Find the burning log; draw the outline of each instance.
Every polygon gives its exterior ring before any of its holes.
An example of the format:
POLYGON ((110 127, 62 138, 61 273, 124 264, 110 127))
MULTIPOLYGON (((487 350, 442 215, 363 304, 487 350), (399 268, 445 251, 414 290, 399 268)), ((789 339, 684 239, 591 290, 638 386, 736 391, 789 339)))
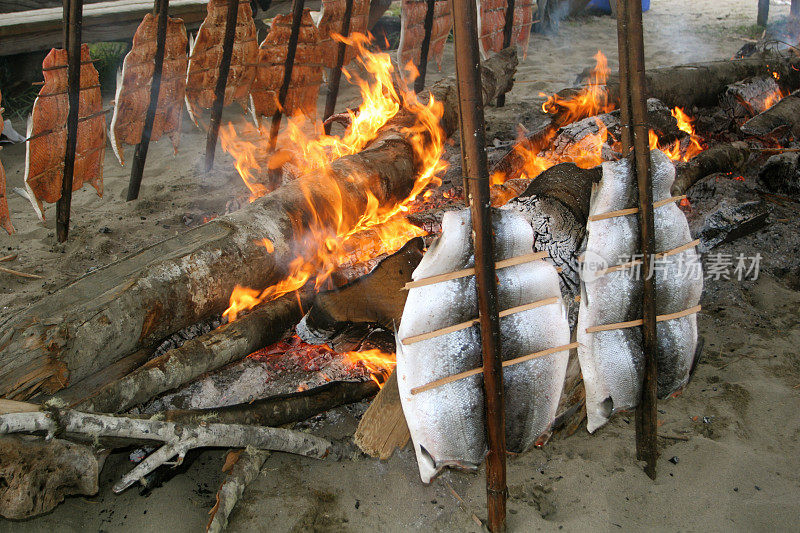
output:
POLYGON ((759 136, 782 135, 788 131, 796 138, 800 138, 800 122, 797 118, 800 113, 800 91, 796 91, 780 101, 773 106, 746 122, 741 128, 743 132, 749 135, 759 136))
POLYGON ((723 110, 733 119, 740 123, 770 108, 781 99, 781 91, 775 79, 771 77, 763 77, 751 78, 737 82, 728 86, 721 98, 720 104, 723 110))
POLYGON ((92 414, 66 409, 54 409, 48 412, 17 413, 0 416, 0 435, 19 433, 45 433, 50 437, 61 430, 68 436, 93 440, 109 438, 138 442, 163 442, 162 446, 141 462, 114 486, 113 490, 119 493, 177 455, 179 463, 189 450, 202 447, 217 447, 240 448, 251 446, 260 449, 286 452, 321 459, 340 459, 349 455, 348 447, 309 434, 285 429, 223 424, 181 425, 169 422, 136 419, 122 416, 92 414))
POLYGON ((229 517, 239 499, 249 484, 257 477, 270 454, 266 451, 247 448, 242 451, 230 451, 226 462, 226 467, 232 455, 237 454, 234 464, 226 471, 224 466, 227 476, 217 493, 217 502, 210 512, 211 518, 206 529, 207 533, 221 533, 226 529, 229 517))
POLYGON ((59 439, 54 439, 46 443, 38 439, 27 437, 5 436, 0 439, 0 516, 14 520, 21 520, 49 512, 64 500, 66 496, 77 495, 93 495, 98 493, 98 479, 103 460, 91 447, 59 439))
POLYGON ((280 339, 302 316, 302 308, 308 301, 308 297, 288 296, 263 304, 238 320, 189 341, 148 362, 130 374, 103 387, 93 395, 72 406, 88 412, 121 412, 149 400, 159 394, 188 382, 204 373, 218 369, 280 339))
POLYGON ((677 166, 677 176, 671 190, 672 196, 679 196, 685 194, 698 180, 715 173, 721 173, 736 172, 746 164, 750 154, 747 144, 742 142, 716 145, 707 150, 702 152, 688 162, 677 166))
POLYGON ((768 190, 791 195, 793 197, 800 195, 800 153, 794 152, 772 155, 759 171, 759 178, 761 182, 768 190))
MULTIPOLYGON (((412 144, 416 134, 411 130, 417 119, 408 109, 401 109, 378 133, 377 137, 361 152, 335 160, 324 174, 331 187, 320 187, 320 172, 311 172, 248 205, 241 210, 154 245, 134 255, 93 272, 43 298, 29 308, 0 320, 0 395, 12 398, 27 398, 40 389, 51 393, 102 369, 142 347, 150 346, 176 331, 228 307, 230 295, 237 284, 262 289, 286 278, 290 265, 305 247, 312 223, 317 223, 319 232, 348 232, 355 228, 369 205, 389 209, 405 199, 411 192, 422 163, 412 144), (345 205, 347 213, 333 212, 338 205, 345 205)), ((516 52, 511 48, 492 57, 481 66, 485 103, 510 90, 517 63, 516 52)), ((446 138, 457 128, 457 95, 455 79, 449 78, 433 86, 431 92, 444 113, 438 124, 446 138)))

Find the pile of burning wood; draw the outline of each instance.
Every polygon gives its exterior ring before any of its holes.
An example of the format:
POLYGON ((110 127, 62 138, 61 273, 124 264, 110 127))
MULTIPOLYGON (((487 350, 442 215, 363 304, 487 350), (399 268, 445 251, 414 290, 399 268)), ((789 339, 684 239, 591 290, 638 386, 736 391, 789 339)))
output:
MULTIPOLYGON (((374 79, 362 85, 363 107, 348 114, 345 134, 308 136, 294 118, 280 151, 267 155, 263 139, 229 133, 227 147, 254 196, 249 205, 81 278, 0 325, 0 433, 46 434, 47 444, 16 438, 0 439, 0 476, 15 482, 4 487, 6 516, 27 517, 53 508, 65 494, 95 492, 104 449, 156 443, 161 445, 114 486, 119 491, 147 478, 160 466, 194 448, 209 446, 285 451, 320 458, 340 459, 356 453, 353 446, 278 427, 379 393, 364 416, 354 441, 369 454, 385 458, 412 435, 424 481, 449 464, 476 466, 484 453, 481 444, 455 435, 436 435, 418 414, 426 411, 426 391, 469 398, 456 415, 477 423, 475 317, 469 248, 459 183, 443 178, 445 142, 456 128, 456 85, 451 78, 432 86, 427 104, 392 78, 391 61, 358 45, 361 62, 374 79), (222 314, 228 323, 184 342, 171 337, 168 349, 153 359, 154 348, 179 331, 222 314), (470 353, 451 365, 431 365, 431 353, 456 354, 458 348, 470 353), (56 462, 66 482, 47 485, 40 477, 56 462), (40 487, 47 497, 26 498, 31 487, 40 487), (395 375, 394 346, 403 350, 395 375), (281 183, 274 180, 275 170, 285 166, 281 183), (436 445, 457 442, 456 451, 436 445)), ((631 189, 631 174, 619 150, 618 85, 597 69, 587 85, 551 96, 543 106, 548 124, 522 138, 493 168, 494 204, 503 207, 497 216, 501 273, 516 290, 502 296, 515 352, 507 354, 510 379, 539 372, 534 391, 526 380, 513 391, 529 398, 510 427, 512 449, 523 450, 546 441, 552 430, 575 431, 588 413, 590 431, 638 398, 635 385, 619 376, 639 368, 630 326, 642 313, 632 304, 638 289, 614 274, 612 282, 589 285, 586 259, 638 232, 615 233, 631 211, 631 199, 613 192, 631 189), (632 351, 625 368, 606 365, 623 346, 632 351)), ((780 152, 762 168, 762 185, 797 192, 798 162, 790 145, 794 136, 800 60, 793 56, 767 56, 649 71, 649 120, 654 151, 654 199, 666 214, 657 241, 665 258, 707 249, 756 227, 765 217, 762 203, 720 204, 698 215, 692 192, 707 180, 725 179, 761 165, 761 153, 780 152)), ((669 358, 658 384, 665 396, 685 386, 696 353, 698 284, 683 284, 667 291, 673 296, 659 311, 669 358)), ((247 449, 219 494, 219 528, 241 490, 268 455, 247 449)), ((496 54, 481 65, 485 103, 509 90, 517 60, 511 49, 496 54)), ((616 246, 617 253, 637 247, 616 246)))

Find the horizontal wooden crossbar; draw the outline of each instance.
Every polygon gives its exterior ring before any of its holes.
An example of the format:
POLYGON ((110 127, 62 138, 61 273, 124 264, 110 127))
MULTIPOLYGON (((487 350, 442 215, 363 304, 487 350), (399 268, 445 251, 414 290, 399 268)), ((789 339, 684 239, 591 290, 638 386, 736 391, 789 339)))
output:
MULTIPOLYGON (((586 329, 586 333, 592 333, 602 331, 606 331, 634 327, 643 325, 643 318, 631 321, 590 327, 586 329)), ((699 312, 702 306, 698 305, 680 312, 664 315, 660 315, 656 317, 656 321, 659 322, 680 318, 699 312)))
MULTIPOLYGON (((677 254, 692 248, 696 246, 700 243, 700 239, 697 239, 686 244, 667 251, 655 254, 655 258, 661 258, 677 254)), ((642 263, 642 259, 638 259, 623 264, 610 267, 598 273, 598 278, 612 272, 625 269, 642 263)))
MULTIPOLYGON (((446 384, 479 374, 483 372, 483 368, 477 368, 446 377, 411 389, 411 394, 414 395, 439 387, 446 384)), ((502 367, 506 367, 525 362, 563 351, 578 347, 578 341, 573 343, 544 350, 502 362, 502 367)))
MULTIPOLYGON (((596 221, 638 213, 639 209, 637 208, 627 208, 606 213, 589 216, 588 221, 596 221)), ((653 207, 657 208, 686 198, 686 195, 672 197, 653 203, 653 207)))
MULTIPOLYGON (((405 290, 416 288, 433 284, 474 275, 475 271, 473 267, 449 273, 442 274, 419 280, 409 282, 402 288, 405 290)), ((495 269, 500 269, 525 263, 530 262, 548 257, 548 252, 537 252, 507 259, 499 261, 495 264, 495 269)))

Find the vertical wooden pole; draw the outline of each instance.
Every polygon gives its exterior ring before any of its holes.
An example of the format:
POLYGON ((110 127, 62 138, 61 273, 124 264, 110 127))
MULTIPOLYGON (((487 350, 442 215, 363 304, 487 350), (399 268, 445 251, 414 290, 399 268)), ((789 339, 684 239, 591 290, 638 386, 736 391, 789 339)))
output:
POLYGON ((495 533, 505 530, 506 504, 506 468, 505 419, 496 277, 494 259, 494 236, 492 231, 488 168, 485 147, 485 129, 480 60, 478 49, 478 30, 475 0, 452 0, 456 58, 456 70, 459 106, 462 162, 466 194, 472 217, 475 264, 482 349, 486 430, 488 453, 486 460, 488 518, 490 531, 495 533))
POLYGON ((800 17, 800 0, 791 0, 790 15, 791 17, 796 18, 800 17))
POLYGON ((292 23, 286 59, 284 66, 284 75, 282 84, 279 91, 278 100, 279 106, 272 118, 270 133, 269 146, 270 151, 275 149, 283 111, 290 84, 295 56, 299 38, 300 29, 304 7, 304 0, 294 0, 292 16, 292 23))
MULTIPOLYGON (((329 84, 329 90, 327 96, 323 121, 327 120, 335 111, 341 79, 342 71, 346 54, 347 46, 345 42, 338 42, 336 65, 332 70, 329 84)), ((348 37, 350 30, 353 6, 353 0, 346 0, 345 11, 343 16, 340 34, 344 37, 348 37)), ((325 123, 324 130, 326 134, 330 134, 332 123, 325 123)))
POLYGON ((619 66, 620 93, 619 98, 621 133, 622 153, 624 157, 628 157, 633 148, 632 133, 631 129, 632 125, 631 116, 629 85, 629 65, 628 34, 627 5, 624 0, 614 0, 618 33, 618 44, 619 66))
POLYGON ((238 16, 239 0, 228 0, 226 18, 225 31, 217 81, 215 88, 215 99, 212 107, 210 125, 207 137, 205 168, 208 173, 213 167, 218 135, 224 103, 226 86, 230 70, 230 65, 232 57, 238 16))
POLYGON ((769 0, 758 0, 757 25, 762 26, 766 26, 768 23, 769 7, 769 0))
POLYGON ((68 70, 68 96, 69 108, 67 120, 67 136, 61 192, 61 196, 57 203, 56 231, 58 241, 63 243, 67 240, 69 231, 72 191, 77 142, 79 115, 80 89, 82 22, 82 0, 64 0, 64 47, 67 52, 68 70))
POLYGON ((147 156, 151 134, 157 110, 165 52, 165 45, 167 28, 169 0, 155 0, 154 4, 153 15, 157 17, 156 51, 155 51, 153 76, 149 96, 149 103, 140 140, 135 149, 127 195, 127 202, 138 198, 144 168, 147 156))
MULTIPOLYGON (((618 27, 619 32, 627 34, 626 52, 627 64, 627 87, 620 92, 627 92, 627 103, 634 158, 633 170, 637 180, 638 190, 643 282, 642 306, 643 318, 643 348, 645 364, 641 398, 636 410, 636 439, 637 459, 646 461, 645 472, 654 480, 656 476, 657 444, 657 369, 655 355, 657 347, 655 295, 655 275, 651 264, 654 258, 654 223, 652 201, 652 182, 650 171, 649 129, 647 123, 645 63, 641 4, 639 0, 618 0, 618 20, 623 17, 627 22, 627 28, 624 23, 618 27)), ((621 34, 620 45, 623 39, 621 34)))
MULTIPOLYGON (((417 94, 424 89, 426 76, 428 59, 430 47, 436 0, 427 0, 426 16, 424 22, 424 33, 423 40, 421 44, 420 59, 418 68, 419 74, 414 83, 414 89, 417 94)), ((404 66, 400 65, 401 69, 404 66)))
MULTIPOLYGON (((508 48, 511 44, 513 29, 515 5, 515 0, 507 0, 507 6, 505 16, 505 22, 503 40, 503 49, 508 48)), ((505 92, 497 98, 497 107, 503 107, 505 104, 505 92)))

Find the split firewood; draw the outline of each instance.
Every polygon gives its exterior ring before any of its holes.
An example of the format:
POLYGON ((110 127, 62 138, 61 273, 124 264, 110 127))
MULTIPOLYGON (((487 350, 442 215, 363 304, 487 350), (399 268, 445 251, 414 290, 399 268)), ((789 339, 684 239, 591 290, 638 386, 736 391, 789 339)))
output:
POLYGON ((728 86, 720 101, 721 108, 732 118, 740 124, 744 121, 768 109, 780 100, 781 96, 780 88, 773 76, 751 78, 736 82, 728 86))
MULTIPOLYGON (((156 51, 157 17, 148 12, 137 29, 133 39, 132 48, 124 58, 122 69, 118 74, 114 110, 110 128, 110 144, 120 164, 124 164, 123 144, 135 145, 141 141, 145 118, 150 102, 150 89, 152 84, 156 51)), ((156 141, 163 135, 169 135, 176 154, 179 147, 188 62, 186 52, 188 41, 186 30, 182 19, 168 17, 163 64, 156 113, 149 140, 156 141)))
POLYGON ((95 495, 98 491, 98 478, 106 454, 97 452, 89 446, 59 439, 44 442, 40 439, 26 436, 2 436, 0 440, 0 516, 13 520, 22 520, 49 512, 68 496, 77 495, 95 495))
POLYGON ((354 436, 354 442, 364 453, 382 460, 390 458, 396 449, 402 449, 410 438, 410 434, 401 405, 396 373, 394 370, 361 419, 354 436))
POLYGON ((226 458, 226 468, 222 470, 228 474, 218 490, 216 503, 209 513, 211 517, 206 529, 207 533, 222 533, 227 527, 229 517, 239 499, 249 484, 257 478, 263 465, 269 457, 270 452, 247 447, 244 451, 237 452, 229 452, 228 458, 236 454, 233 465, 228 466, 226 458))
MULTIPOLYGON (((11 223, 9 210, 7 201, 6 188, 6 174, 1 161, 0 164, 0 227, 6 230, 9 235, 15 232, 11 223)), ((0 106, 0 135, 3 131, 4 127, 4 121, 2 116, 3 108, 0 106)), ((0 103, 2 103, 2 95, 0 92, 0 103)))
POLYGON ((249 0, 211 0, 208 4, 206 17, 198 30, 195 40, 191 42, 186 85, 186 105, 191 118, 197 126, 202 110, 211 108, 215 99, 215 87, 219 73, 228 1, 239 1, 232 57, 224 97, 224 106, 238 101, 244 109, 251 85, 255 77, 258 52, 257 32, 249 0))
POLYGON ((677 176, 671 190, 673 196, 679 196, 684 194, 698 181, 706 176, 716 173, 738 172, 747 163, 750 151, 746 143, 740 142, 735 142, 728 144, 718 144, 702 152, 686 163, 676 165, 677 171, 677 176))
POLYGON ((776 104, 758 115, 747 121, 741 128, 744 133, 760 137, 767 136, 783 135, 784 133, 789 132, 796 138, 800 138, 800 122, 797 117, 800 112, 800 91, 796 91, 780 101, 776 104))
POLYGON ((140 442, 163 442, 162 446, 142 461, 112 487, 115 493, 120 493, 154 470, 177 456, 179 463, 190 449, 209 447, 243 448, 249 446, 260 449, 286 452, 314 458, 338 460, 351 455, 347 446, 305 433, 285 429, 228 424, 212 424, 184 425, 153 420, 136 419, 122 416, 87 413, 66 409, 53 409, 47 412, 15 413, 0 416, 0 435, 19 433, 45 433, 49 440, 58 432, 66 437, 75 437, 93 440, 108 438, 140 442))
POLYGON ((204 373, 212 371, 240 359, 261 348, 279 340, 302 316, 302 309, 311 298, 288 295, 282 298, 254 308, 250 313, 231 323, 188 341, 178 348, 173 349, 141 366, 127 376, 106 385, 90 397, 72 406, 90 412, 120 412, 145 402, 159 394, 188 382, 204 373))
POLYGON ((319 31, 313 22, 309 10, 305 9, 302 14, 298 42, 287 95, 281 107, 278 98, 284 79, 286 58, 288 51, 287 43, 291 32, 292 14, 278 15, 274 19, 269 33, 259 47, 257 72, 251 88, 251 101, 252 113, 258 125, 262 116, 271 117, 280 108, 287 115, 301 114, 313 117, 316 112, 316 103, 323 72, 319 31))
MULTIPOLYGON (((169 335, 212 314, 226 309, 236 284, 260 290, 285 278, 315 219, 323 232, 351 230, 369 205, 382 209, 393 206, 407 197, 419 173, 421 163, 412 146, 414 115, 403 108, 362 152, 332 161, 327 176, 331 187, 321 187, 318 173, 311 172, 233 213, 156 244, 136 254, 91 273, 42 298, 29 308, 0 318, 0 395, 15 399, 27 398, 40 389, 49 394, 104 368, 143 347, 152 346, 169 335), (316 214, 333 212, 332 205, 348 206, 346 219, 318 219, 316 214), (266 237, 272 245, 269 251, 262 243, 266 237)), ((481 68, 485 103, 510 89, 518 58, 511 48, 484 62, 481 68)), ((455 79, 448 78, 431 87, 434 98, 444 106, 440 124, 445 138, 457 129, 457 93, 455 79)))
POLYGON ((407 294, 403 289, 404 285, 411 280, 411 274, 422 258, 424 244, 421 238, 415 238, 407 243, 397 252, 384 259, 368 274, 344 286, 331 291, 321 292, 315 296, 310 310, 297 327, 298 333, 306 342, 320 344, 329 340, 348 323, 375 323, 391 330, 399 323, 407 294))
MULTIPOLYGON (((55 203, 61 198, 69 106, 67 90, 67 50, 53 48, 43 60, 44 83, 34 103, 28 124, 26 150, 25 187, 31 200, 36 202, 37 211, 43 218, 44 214, 42 202, 55 203)), ((87 181, 95 188, 99 197, 103 192, 103 165, 106 141, 106 123, 102 103, 98 72, 92 64, 88 44, 81 46, 80 99, 76 152, 73 179, 73 191, 79 190, 87 181)))

